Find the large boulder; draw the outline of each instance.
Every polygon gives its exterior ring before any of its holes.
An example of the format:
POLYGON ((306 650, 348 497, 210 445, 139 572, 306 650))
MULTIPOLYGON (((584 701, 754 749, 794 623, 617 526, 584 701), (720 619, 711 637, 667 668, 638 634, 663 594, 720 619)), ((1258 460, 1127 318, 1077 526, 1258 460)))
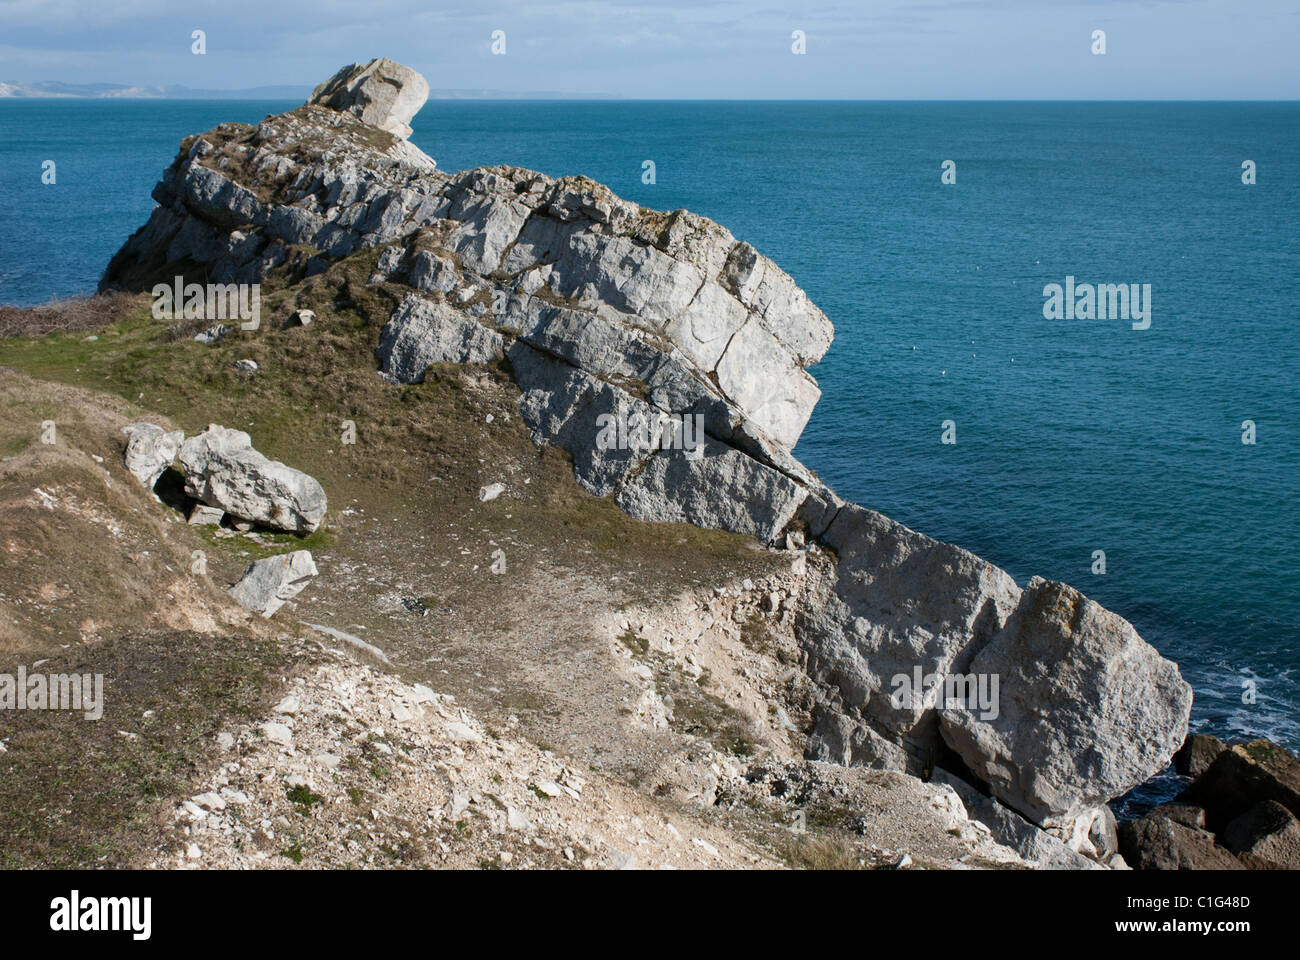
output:
POLYGON ((1119 850, 1126 863, 1135 870, 1241 870, 1245 867, 1231 852, 1216 844, 1213 836, 1206 832, 1165 817, 1149 815, 1141 819, 1121 824, 1118 831, 1119 850))
POLYGON ((1064 584, 1033 578, 1005 626, 974 658, 969 668, 974 674, 1000 677, 1001 698, 996 716, 988 717, 961 703, 943 713, 940 721, 943 738, 973 772, 989 784, 994 795, 1039 824, 1065 824, 1080 813, 1127 792, 1164 768, 1185 738, 1193 693, 1176 666, 1140 638, 1132 625, 1064 584))
POLYGON ((1236 853, 1243 863, 1254 869, 1300 869, 1300 820, 1285 807, 1275 801, 1267 800, 1256 804, 1225 827, 1221 839, 1226 847, 1236 853))
POLYGON ((1274 801, 1287 808, 1293 815, 1300 816, 1300 760, 1283 748, 1262 739, 1243 744, 1234 745, 1220 753, 1199 778, 1178 796, 1178 800, 1206 808, 1209 827, 1218 832, 1259 802, 1274 801))
POLYGON ((179 462, 188 495, 207 505, 221 508, 232 517, 284 531, 307 534, 318 528, 326 512, 327 498, 319 483, 306 473, 269 459, 254 449, 247 433, 213 424, 201 433, 185 441, 180 450, 179 462))
POLYGON ((428 81, 416 71, 386 58, 376 58, 365 64, 353 64, 342 68, 333 76, 315 89, 308 102, 351 113, 369 125, 381 128, 402 139, 408 139, 412 131, 409 122, 426 102, 429 91, 428 81))
POLYGON ((288 601, 300 593, 318 572, 311 553, 305 550, 259 559, 250 564, 240 579, 228 592, 244 608, 269 618, 288 601))
POLYGON ((124 463, 129 472, 148 490, 152 490, 162 475, 173 463, 185 439, 183 431, 166 431, 152 423, 143 422, 126 425, 122 431, 128 438, 124 453, 124 463))

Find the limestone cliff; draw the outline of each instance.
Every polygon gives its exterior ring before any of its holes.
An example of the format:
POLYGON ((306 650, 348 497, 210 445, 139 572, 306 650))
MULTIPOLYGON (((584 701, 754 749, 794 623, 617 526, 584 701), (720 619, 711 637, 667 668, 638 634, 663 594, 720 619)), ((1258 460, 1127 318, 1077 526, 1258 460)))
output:
POLYGON ((1103 804, 1163 769, 1185 736, 1192 692, 1172 664, 1143 642, 1131 625, 1064 585, 1036 580, 1023 590, 998 567, 839 498, 791 453, 821 393, 808 371, 831 345, 832 324, 784 271, 722 226, 684 210, 663 214, 622 199, 595 181, 501 166, 448 174, 405 138, 428 84, 404 66, 380 60, 344 68, 300 108, 253 126, 226 124, 187 140, 153 193, 159 207, 109 264, 102 286, 141 289, 186 270, 221 284, 307 277, 359 252, 378 250, 372 282, 400 285, 406 292, 375 343, 377 374, 394 382, 417 383, 433 364, 506 362, 522 393, 521 412, 536 442, 566 449, 579 484, 644 521, 683 521, 796 547, 808 543, 809 571, 793 604, 805 669, 821 691, 809 754, 817 759, 918 773, 943 766, 979 781, 998 800, 1100 860, 1112 852, 1103 804), (894 677, 998 674, 1003 710, 980 710, 968 691, 955 703, 892 697, 894 677), (681 442, 695 422, 703 427, 697 443, 681 442), (627 425, 606 443, 601 434, 611 423, 627 425))

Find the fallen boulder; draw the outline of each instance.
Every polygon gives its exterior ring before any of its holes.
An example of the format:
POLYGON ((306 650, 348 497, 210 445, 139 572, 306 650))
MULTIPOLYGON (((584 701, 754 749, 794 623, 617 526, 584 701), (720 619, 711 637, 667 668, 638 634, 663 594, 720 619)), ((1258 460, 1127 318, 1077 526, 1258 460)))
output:
POLYGON ((1196 805, 1175 802, 1157 805, 1146 815, 1151 818, 1162 817, 1192 828, 1204 830, 1206 826, 1206 817, 1204 809, 1196 805))
POLYGON ((319 573, 309 550, 301 550, 258 560, 248 566, 241 578, 228 592, 244 608, 269 618, 287 602, 302 591, 310 580, 319 573))
POLYGON ((366 64, 354 64, 344 67, 314 90, 307 103, 324 105, 332 109, 353 114, 365 123, 387 131, 402 139, 408 139, 412 131, 409 122, 428 99, 429 87, 424 77, 410 68, 386 58, 374 58, 366 64))
POLYGON ((1253 869, 1300 869, 1300 821, 1285 807, 1275 801, 1267 800, 1256 804, 1225 827, 1221 837, 1224 845, 1237 854, 1244 864, 1253 869))
POLYGON ((129 472, 148 490, 152 490, 162 475, 173 463, 185 439, 183 431, 166 431, 152 423, 142 422, 128 425, 121 431, 129 437, 124 452, 124 463, 129 472))
POLYGON ((1186 776, 1199 777, 1226 748, 1222 741, 1212 735, 1193 733, 1188 736, 1183 745, 1174 756, 1173 761, 1176 772, 1186 776))
POLYGON ((1205 807, 1209 829, 1220 831, 1260 801, 1276 801, 1295 815, 1300 816, 1300 760, 1281 747, 1261 738, 1246 744, 1236 744, 1221 752, 1196 781, 1178 795, 1177 800, 1205 807))
POLYGON ((232 517, 286 531, 307 534, 318 528, 326 512, 327 499, 319 483, 306 473, 269 459, 254 449, 247 433, 213 424, 201 433, 185 441, 180 450, 179 460, 187 494, 207 505, 221 508, 232 517))
POLYGON ((1216 844, 1212 835, 1204 830, 1199 830, 1162 816, 1149 816, 1121 824, 1118 831, 1119 849, 1126 863, 1135 870, 1241 870, 1246 868, 1232 853, 1216 844))
POLYGON ((996 716, 985 716, 963 703, 941 714, 942 737, 974 773, 989 784, 994 795, 1041 825, 1072 829, 1067 823, 1086 809, 1100 805, 1142 783, 1164 768, 1185 738, 1193 693, 1176 666, 1143 641, 1128 622, 1064 584, 1033 578, 1005 627, 972 659, 971 673, 1000 677, 1001 697, 996 716))
POLYGON ((220 525, 225 515, 225 511, 219 507, 212 507, 196 502, 191 508, 187 520, 189 525, 220 525))

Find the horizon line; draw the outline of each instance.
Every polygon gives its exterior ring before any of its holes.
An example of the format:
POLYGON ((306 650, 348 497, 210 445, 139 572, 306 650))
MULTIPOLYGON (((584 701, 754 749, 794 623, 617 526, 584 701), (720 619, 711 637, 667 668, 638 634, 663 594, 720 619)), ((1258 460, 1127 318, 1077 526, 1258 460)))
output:
MULTIPOLYGON (((698 103, 1276 103, 1300 103, 1300 97, 1117 97, 1095 98, 1016 98, 998 97, 974 98, 916 97, 912 98, 822 97, 778 98, 688 97, 624 97, 617 95, 603 95, 552 97, 537 96, 521 93, 515 96, 430 97, 425 103, 486 101, 493 102, 610 103, 665 103, 669 102, 698 103)), ((52 96, 0 96, 0 103, 11 102, 85 101, 118 102, 123 101, 144 102, 298 102, 295 98, 230 96, 210 97, 143 96, 99 96, 56 95, 52 96)))

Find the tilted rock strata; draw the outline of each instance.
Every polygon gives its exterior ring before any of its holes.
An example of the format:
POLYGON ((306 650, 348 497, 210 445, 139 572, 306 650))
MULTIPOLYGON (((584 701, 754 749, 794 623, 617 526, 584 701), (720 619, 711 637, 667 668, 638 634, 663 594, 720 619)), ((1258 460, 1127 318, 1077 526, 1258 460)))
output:
MULTIPOLYGON (((516 334, 546 350, 546 327, 589 323, 606 346, 638 341, 642 376, 658 377, 654 402, 668 405, 693 400, 717 406, 721 440, 743 420, 770 442, 793 448, 820 393, 804 368, 822 357, 833 335, 830 323, 781 270, 717 225, 686 211, 664 214, 640 208, 586 178, 555 179, 519 168, 493 167, 449 176, 397 154, 374 138, 387 136, 347 115, 314 104, 248 128, 227 124, 192 140, 153 193, 160 206, 109 266, 104 283, 129 282, 155 267, 187 257, 212 266, 213 282, 258 282, 306 248, 317 252, 305 265, 309 272, 358 250, 397 243, 380 257, 380 276, 437 297, 488 327, 516 334)), ((677 406, 666 413, 704 412, 677 406)))
POLYGON ((522 392, 521 413, 535 440, 568 450, 578 483, 641 519, 684 522, 749 534, 771 544, 791 530, 818 540, 836 555, 796 603, 809 672, 826 690, 811 753, 820 758, 920 773, 943 751, 938 708, 921 702, 895 707, 890 688, 897 674, 941 675, 982 668, 1007 672, 1000 692, 1009 702, 1003 718, 952 716, 942 728, 967 765, 989 781, 998 796, 1032 818, 1043 818, 1072 845, 1096 822, 1096 804, 1131 789, 1166 761, 1185 734, 1190 688, 1125 622, 1070 592, 1084 619, 1064 621, 1043 611, 1040 599, 1069 589, 1036 581, 1023 593, 1007 573, 956 547, 940 543, 837 497, 791 454, 820 394, 806 368, 819 360, 832 342, 832 324, 786 273, 723 227, 687 211, 649 211, 584 177, 555 178, 503 165, 448 175, 402 138, 408 101, 367 92, 392 66, 363 77, 351 66, 318 90, 313 103, 250 127, 226 124, 188 141, 153 193, 160 206, 110 263, 103 285, 142 285, 184 257, 208 265, 214 282, 311 275, 358 251, 378 249, 372 280, 410 288, 375 345, 381 374, 395 381, 417 383, 436 362, 489 362, 502 351, 522 392), (645 443, 597 444, 600 422, 625 416, 655 423, 645 443), (665 414, 703 423, 703 441, 690 451, 663 444, 665 414), (1066 684, 1015 658, 1026 651, 1051 656, 1066 684), (1136 666, 1130 699, 1101 671, 1136 666), (1053 704, 1037 728, 1028 716, 1058 694, 1080 698, 1076 704, 1053 704), (1125 735, 1145 738, 1130 757, 1115 756, 1125 735), (376 104, 391 132, 367 124, 376 104), (1103 736, 1094 744, 1093 709, 1103 736))

